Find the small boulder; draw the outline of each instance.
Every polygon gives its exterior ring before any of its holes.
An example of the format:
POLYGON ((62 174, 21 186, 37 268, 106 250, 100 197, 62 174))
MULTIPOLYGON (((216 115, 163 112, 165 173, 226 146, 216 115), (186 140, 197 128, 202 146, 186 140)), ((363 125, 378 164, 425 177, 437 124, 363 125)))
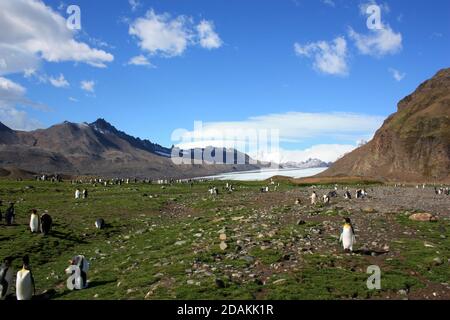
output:
POLYGON ((220 249, 223 251, 227 249, 228 247, 228 246, 223 240, 220 244, 220 249))
POLYGON ((426 222, 432 222, 437 221, 437 218, 431 214, 429 213, 416 213, 409 216, 409 219, 413 221, 426 222))

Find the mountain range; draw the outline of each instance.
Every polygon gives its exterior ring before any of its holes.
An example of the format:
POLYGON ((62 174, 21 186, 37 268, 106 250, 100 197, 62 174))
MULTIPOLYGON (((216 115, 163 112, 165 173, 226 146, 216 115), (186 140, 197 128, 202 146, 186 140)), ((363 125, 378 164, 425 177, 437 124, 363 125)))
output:
POLYGON ((323 168, 328 167, 333 163, 329 162, 328 163, 316 158, 312 159, 307 159, 309 160, 298 162, 292 161, 281 163, 280 166, 281 169, 299 169, 318 168, 323 168))
POLYGON ((435 76, 420 85, 414 92, 403 99, 398 104, 397 112, 388 117, 382 126, 376 133, 373 139, 335 162, 331 167, 316 177, 340 177, 351 176, 368 177, 386 181, 423 182, 450 182, 450 67, 439 71, 435 76))
POLYGON ((76 123, 66 122, 52 126, 47 129, 41 129, 27 132, 23 131, 14 131, 0 122, 0 173, 16 172, 20 169, 28 173, 38 173, 59 174, 75 176, 88 175, 110 177, 132 177, 156 179, 161 178, 186 178, 211 175, 227 172, 259 169, 261 164, 252 164, 249 157, 233 149, 215 149, 215 152, 223 152, 229 164, 187 164, 175 165, 170 158, 172 151, 181 155, 191 153, 191 159, 198 159, 198 154, 203 159, 203 149, 191 150, 173 150, 151 142, 133 137, 119 130, 103 119, 99 119, 92 123, 76 123), (237 158, 245 159, 245 164, 237 164, 237 158))

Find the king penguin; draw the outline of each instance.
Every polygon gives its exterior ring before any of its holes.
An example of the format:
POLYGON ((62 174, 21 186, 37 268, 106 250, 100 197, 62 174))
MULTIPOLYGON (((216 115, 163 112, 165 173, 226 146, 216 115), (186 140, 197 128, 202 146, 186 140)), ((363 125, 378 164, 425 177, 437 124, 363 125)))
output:
POLYGON ((30 221, 30 228, 32 233, 35 233, 39 232, 40 224, 40 220, 36 210, 37 209, 33 209, 31 214, 30 221))
POLYGON ((13 270, 12 263, 13 259, 10 257, 8 257, 4 259, 3 263, 0 267, 0 300, 3 300, 9 296, 11 292, 11 288, 13 281, 13 270))
POLYGON ((95 227, 98 229, 103 229, 105 227, 105 223, 104 219, 100 218, 99 220, 98 218, 95 222, 95 227))
POLYGON ((50 232, 52 225, 52 219, 50 215, 46 213, 44 213, 41 217, 40 222, 41 220, 41 232, 45 235, 46 235, 50 232))
MULTIPOLYGON (((87 278, 87 273, 89 269, 90 265, 88 260, 82 255, 77 255, 70 260, 70 264, 78 267, 80 271, 79 277, 78 278, 74 278, 73 281, 74 289, 80 290, 88 287, 87 278)), ((69 269, 66 269, 67 273, 69 269)))
POLYGON ((349 218, 345 218, 345 223, 343 227, 343 230, 341 234, 340 239, 339 241, 343 243, 343 249, 346 251, 351 250, 349 251, 353 251, 353 245, 355 242, 355 234, 353 226, 349 218))
POLYGON ((31 300, 32 297, 35 291, 35 287, 34 280, 31 270, 29 266, 29 259, 28 255, 23 257, 23 266, 21 270, 17 272, 16 285, 16 292, 17 300, 31 300))

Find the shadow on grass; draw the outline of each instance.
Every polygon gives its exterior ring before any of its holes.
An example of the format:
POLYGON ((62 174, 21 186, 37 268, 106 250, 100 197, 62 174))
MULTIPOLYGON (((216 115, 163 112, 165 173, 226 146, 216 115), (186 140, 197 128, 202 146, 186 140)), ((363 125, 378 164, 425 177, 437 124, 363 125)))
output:
POLYGON ((59 231, 53 230, 52 230, 48 236, 50 236, 55 238, 62 239, 74 242, 78 244, 87 244, 88 242, 78 237, 70 235, 70 233, 64 233, 59 231))
POLYGON ((378 256, 383 255, 389 253, 389 251, 379 251, 367 249, 362 249, 358 250, 352 251, 356 254, 370 256, 378 256))
MULTIPOLYGON (((110 283, 114 283, 118 280, 104 280, 102 281, 95 281, 89 282, 88 287, 82 290, 84 290, 84 291, 88 290, 105 285, 106 285, 110 283)), ((49 298, 50 299, 57 299, 65 296, 73 292, 73 291, 66 289, 62 292, 56 293, 49 298)))

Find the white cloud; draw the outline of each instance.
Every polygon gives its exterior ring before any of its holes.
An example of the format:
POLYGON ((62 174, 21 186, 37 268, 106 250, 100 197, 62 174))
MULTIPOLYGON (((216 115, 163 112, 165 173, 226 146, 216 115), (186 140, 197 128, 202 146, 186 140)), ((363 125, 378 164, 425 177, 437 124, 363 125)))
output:
POLYGON ((74 102, 78 102, 79 100, 73 97, 69 97, 69 99, 68 97, 69 101, 74 102))
POLYGON ((60 74, 58 78, 56 78, 50 77, 49 80, 52 85, 58 88, 65 88, 69 87, 69 83, 65 78, 63 74, 60 74))
POLYGON ((169 57, 181 55, 185 50, 192 39, 192 35, 187 25, 189 19, 181 15, 172 19, 168 13, 159 15, 152 10, 147 12, 145 17, 136 19, 130 26, 129 30, 129 34, 135 36, 139 39, 139 45, 141 49, 150 53, 151 54, 161 54, 169 57))
POLYGON ((332 42, 320 41, 303 45, 295 42, 294 47, 295 53, 299 56, 304 56, 315 59, 313 65, 315 69, 326 74, 339 75, 348 75, 347 54, 347 41, 342 37, 337 37, 332 42))
POLYGON ((348 33, 349 37, 353 40, 356 46, 361 54, 379 57, 389 54, 395 54, 402 50, 402 37, 401 33, 397 33, 392 30, 389 25, 383 25, 382 29, 378 29, 370 30, 370 33, 365 35, 360 34, 355 31, 350 27, 348 33))
POLYGON ((389 71, 392 75, 395 80, 399 82, 400 81, 404 79, 406 75, 406 73, 403 73, 396 69, 392 68, 390 68, 389 71))
POLYGON ((0 121, 10 128, 17 130, 32 130, 41 127, 40 122, 29 117, 25 111, 17 109, 17 105, 27 105, 34 106, 34 104, 25 97, 26 89, 20 85, 4 77, 0 77, 0 121))
MULTIPOLYGON (((356 147, 355 145, 339 144, 321 144, 317 145, 314 145, 308 148, 301 150, 290 150, 280 149, 279 156, 279 163, 294 162, 301 162, 305 161, 309 159, 318 159, 327 162, 334 162, 345 154, 354 150, 356 147)), ((270 161, 270 154, 267 160, 262 161, 270 161)))
POLYGON ((361 15, 365 16, 369 15, 367 13, 367 8, 372 5, 377 5, 380 9, 382 14, 383 13, 390 13, 390 11, 391 11, 389 6, 386 2, 378 4, 376 1, 372 0, 365 3, 361 3, 359 6, 360 12, 361 15))
MULTIPOLYGON (((284 161, 302 161, 315 157, 325 161, 334 161, 340 156, 356 147, 356 141, 363 139, 369 140, 384 121, 385 117, 350 113, 315 113, 289 112, 287 113, 274 114, 252 117, 242 121, 228 122, 215 122, 203 123, 201 128, 196 127, 191 131, 183 131, 175 143, 182 148, 203 147, 211 146, 231 148, 235 147, 242 152, 246 152, 253 157, 267 162, 273 154, 269 152, 262 154, 259 149, 256 155, 251 151, 243 149, 240 143, 244 142, 248 144, 255 143, 255 133, 268 135, 275 129, 279 134, 280 143, 298 144, 307 141, 327 141, 319 145, 314 145, 306 149, 294 150, 280 150, 281 158, 286 157, 284 161), (354 144, 349 144, 348 141, 354 141, 354 144)), ((269 150, 273 148, 280 149, 275 146, 270 146, 269 150)))
POLYGON ((219 36, 214 30, 214 23, 210 21, 202 20, 196 27, 198 34, 201 47, 208 49, 214 49, 218 48, 222 46, 222 41, 219 36))
POLYGON ((203 48, 210 49, 218 48, 222 45, 222 41, 214 29, 214 22, 203 20, 197 25, 194 24, 194 18, 182 15, 174 17, 167 13, 158 14, 151 8, 144 17, 138 18, 131 23, 129 27, 129 34, 137 38, 139 47, 145 52, 151 55, 157 55, 165 57, 172 57, 181 56, 189 46, 193 46, 197 45, 203 48))
POLYGON ((138 0, 129 0, 129 3, 131 7, 131 9, 133 12, 137 10, 141 5, 140 1, 138 0))
POLYGON ((129 65, 144 66, 153 67, 153 66, 147 58, 143 55, 137 55, 139 56, 132 57, 127 64, 129 65))
POLYGON ((107 62, 113 61, 113 55, 104 51, 89 47, 87 44, 76 40, 74 31, 66 27, 66 19, 39 0, 17 0, 13 1, 0 1, 0 30, 9 31, 0 33, 0 56, 5 60, 6 68, 0 68, 0 74, 6 74, 18 72, 22 72, 27 69, 37 69, 41 60, 52 62, 73 61, 86 63, 98 67, 104 67, 107 62))
POLYGON ((95 89, 95 83, 94 81, 90 81, 84 80, 85 81, 81 81, 80 88, 85 91, 89 92, 94 93, 95 89))

